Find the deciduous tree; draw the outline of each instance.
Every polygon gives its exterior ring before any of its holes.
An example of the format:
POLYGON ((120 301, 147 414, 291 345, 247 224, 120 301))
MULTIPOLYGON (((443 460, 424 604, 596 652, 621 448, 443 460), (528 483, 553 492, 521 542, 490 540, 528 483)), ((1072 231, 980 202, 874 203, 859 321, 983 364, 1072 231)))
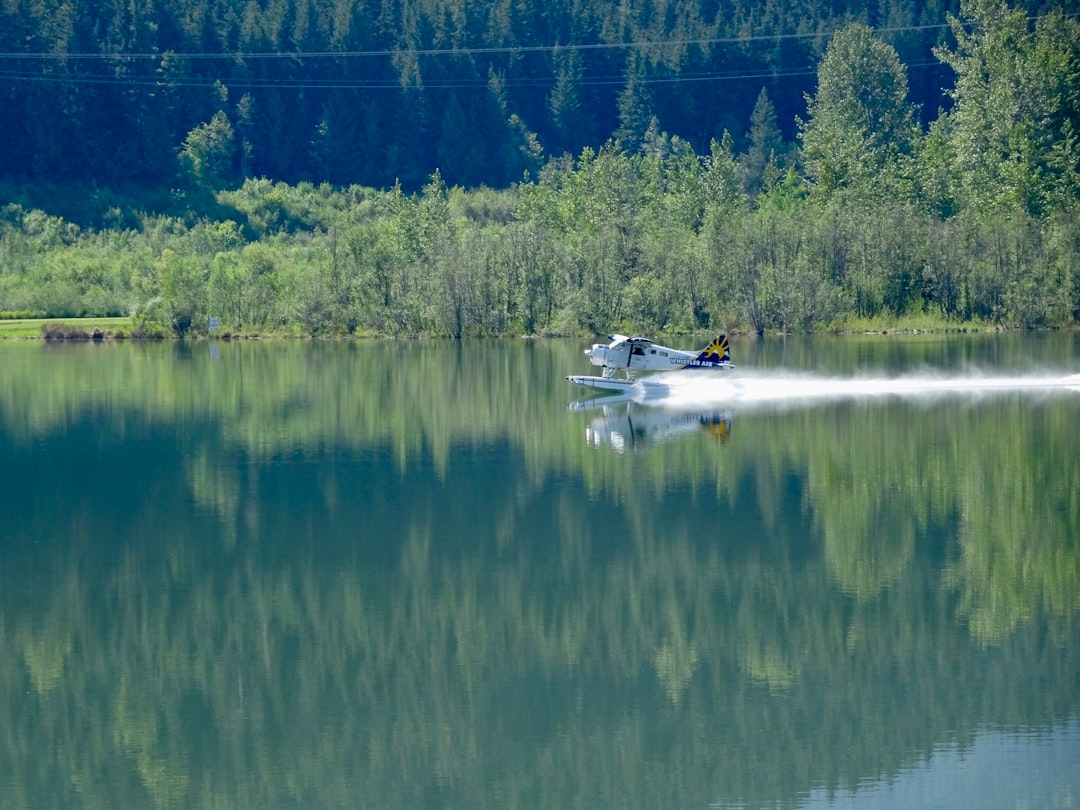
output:
POLYGON ((214 186, 227 177, 231 171, 236 150, 234 132, 233 128, 225 112, 219 110, 208 123, 200 124, 190 132, 184 142, 180 152, 181 163, 199 185, 214 186))
POLYGON ((803 163, 815 197, 825 200, 839 193, 872 199, 884 199, 911 192, 905 182, 910 170, 908 160, 918 131, 913 106, 908 102, 906 71, 893 47, 878 39, 870 28, 861 24, 853 24, 837 33, 831 42, 818 68, 818 87, 815 96, 807 96, 808 120, 799 121, 803 163))
POLYGON ((1077 147, 1080 89, 1080 23, 1059 12, 1046 16, 1032 31, 1025 10, 1011 8, 1002 0, 963 0, 960 17, 949 17, 957 48, 940 47, 934 52, 956 72, 956 84, 950 92, 955 105, 935 126, 949 143, 953 166, 953 196, 979 213, 1018 207, 1038 216, 1053 203, 1075 200, 1080 169, 1077 147))

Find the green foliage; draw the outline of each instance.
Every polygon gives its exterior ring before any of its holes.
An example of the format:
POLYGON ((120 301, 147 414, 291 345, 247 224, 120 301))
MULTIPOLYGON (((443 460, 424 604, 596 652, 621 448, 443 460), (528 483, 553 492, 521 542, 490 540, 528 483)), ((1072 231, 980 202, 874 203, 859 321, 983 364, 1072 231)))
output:
POLYGON ((852 200, 867 199, 878 201, 910 197, 905 178, 910 172, 909 163, 913 144, 917 137, 914 110, 907 101, 908 89, 906 71, 893 47, 877 38, 868 26, 853 23, 834 35, 818 68, 818 87, 815 96, 807 96, 808 120, 800 121, 801 155, 814 197, 826 200, 840 194, 852 200))
POLYGON ((156 275, 159 280, 159 296, 152 304, 154 308, 154 319, 171 327, 176 336, 184 337, 206 314, 203 294, 206 287, 206 274, 195 256, 179 255, 166 248, 155 264, 156 275))
MULTIPOLYGON (((451 187, 437 170, 417 194, 396 183, 389 191, 253 179, 217 194, 207 217, 140 214, 134 228, 122 214, 107 228, 83 227, 40 210, 9 203, 0 215, 0 309, 58 316, 137 315, 140 325, 182 335, 203 331, 213 316, 232 332, 326 335, 475 335, 684 330, 819 331, 847 321, 920 317, 929 311, 951 320, 1015 327, 1061 326, 1076 323, 1080 245, 1070 229, 1072 207, 1028 213, 1011 206, 976 212, 948 180, 956 156, 950 118, 902 160, 919 160, 918 193, 899 194, 900 178, 883 163, 866 164, 827 194, 821 177, 810 183, 791 165, 782 177, 770 158, 771 178, 753 202, 743 190, 749 176, 727 132, 704 153, 652 123, 636 152, 614 142, 555 160, 508 189, 451 187)), ((832 91, 821 93, 805 137, 824 149, 824 133, 843 129, 862 137, 851 116, 868 112, 832 91)), ((833 59, 850 47, 859 58, 887 54, 887 47, 856 26, 833 42, 833 59)), ((867 135, 860 152, 882 161, 892 148, 867 135)), ((902 130, 910 124, 910 109, 903 105, 892 111, 902 130)), ((767 142, 768 105, 762 102, 760 144, 767 142)))
POLYGON ((743 189, 748 196, 753 198, 774 188, 783 175, 782 168, 786 164, 788 150, 778 125, 775 108, 768 95, 767 90, 763 87, 756 102, 750 119, 751 125, 747 137, 749 145, 739 162, 743 173, 743 189))
MULTIPOLYGON (((791 183, 764 196, 759 211, 733 214, 693 202, 704 184, 686 183, 685 164, 623 157, 608 167, 624 173, 625 197, 607 199, 627 228, 611 228, 602 214, 586 232, 568 225, 596 214, 595 203, 586 203, 578 185, 537 185, 518 190, 518 220, 499 224, 457 192, 450 196, 436 182, 419 198, 396 193, 374 202, 382 215, 248 242, 231 222, 153 228, 114 245, 95 234, 82 235, 73 246, 57 245, 28 261, 26 272, 0 274, 4 304, 60 315, 138 312, 143 323, 157 322, 182 334, 215 314, 233 331, 288 331, 291 325, 315 334, 499 334, 508 330, 535 333, 611 329, 617 324, 648 331, 739 327, 805 332, 823 328, 847 310, 867 318, 884 311, 898 316, 930 305, 959 320, 983 318, 1009 325, 1047 325, 1071 320, 1077 248, 1067 231, 1026 219, 1023 225, 937 222, 910 208, 808 211, 791 183), (656 193, 659 183, 669 183, 673 193, 656 193)), ((10 232, 0 244, 13 249, 23 237, 10 232)))
POLYGON ((960 17, 949 17, 957 44, 955 50, 940 46, 935 52, 956 73, 956 83, 950 94, 955 102, 952 110, 935 124, 943 141, 947 142, 952 163, 950 196, 979 213, 1018 209, 1037 216, 1054 209, 1074 206, 1078 194, 1076 145, 1077 109, 1080 87, 1076 68, 1080 63, 1080 23, 1058 11, 1040 19, 1033 33, 1023 8, 1010 8, 1003 0, 963 0, 960 17))
POLYGON ((196 184, 215 187, 231 176, 236 151, 234 130, 225 112, 219 109, 208 123, 201 124, 192 130, 184 140, 180 153, 181 166, 189 173, 196 184))
MULTIPOLYGON (((959 0, 928 4, 811 1, 788 4, 738 0, 723 5, 645 0, 629 5, 593 0, 525 0, 488 4, 471 2, 411 3, 400 0, 366 4, 301 0, 205 3, 182 0, 135 9, 116 0, 104 0, 89 10, 50 2, 0 4, 0 60, 7 80, 0 109, 0 180, 171 190, 175 185, 178 151, 186 177, 203 190, 258 176, 288 183, 318 182, 419 191, 437 167, 451 185, 504 187, 539 170, 544 156, 576 155, 614 139, 636 154, 652 126, 688 141, 699 154, 723 131, 748 134, 735 145, 748 158, 747 191, 756 196, 777 135, 790 142, 826 38, 855 21, 881 33, 902 63, 913 67, 911 97, 918 107, 932 111, 941 106, 941 74, 926 65, 947 13, 959 10, 959 0), (763 89, 774 109, 776 131, 760 107, 763 89)), ((1051 4, 1020 0, 1017 11, 1039 15, 1031 60, 1022 69, 1030 110, 1047 108, 1052 114, 1028 133, 1016 130, 1016 171, 1038 168, 1052 180, 1049 190, 1020 186, 1059 205, 1075 190, 1077 150, 1044 144, 1048 132, 1058 144, 1076 138, 1076 21, 1051 4)), ((867 77, 887 78, 893 65, 859 67, 867 77)), ((780 175, 786 167, 783 144, 774 150, 780 175)))
POLYGON ((939 312, 944 317, 1010 326, 1066 326, 1078 318, 1077 241, 1066 237, 1080 194, 1080 21, 1055 8, 1029 20, 1030 8, 995 0, 963 0, 935 54, 956 77, 943 112, 935 71, 923 70, 937 17, 898 5, 831 4, 669 8, 650 0, 633 7, 549 0, 497 5, 314 7, 305 0, 231 7, 178 5, 137 12, 109 0, 91 16, 26 4, 0 6, 0 61, 13 66, 0 110, 0 177, 24 184, 0 186, 0 309, 58 316, 128 314, 182 335, 217 314, 232 328, 320 334, 482 334, 674 329, 817 330, 846 317, 869 319, 939 312), (805 79, 830 31, 811 95, 805 79), (939 111, 924 136, 916 117, 920 108, 939 111), (768 32, 808 32, 766 46, 768 32), (797 122, 801 151, 785 141, 797 122), (178 158, 188 182, 173 188, 178 158), (247 91, 230 105, 230 81, 247 91))
POLYGON ((625 72, 625 85, 618 98, 619 125, 613 134, 614 138, 624 148, 632 152, 639 150, 644 143, 647 131, 653 124, 654 115, 652 97, 644 77, 644 60, 638 56, 636 51, 629 51, 625 72))

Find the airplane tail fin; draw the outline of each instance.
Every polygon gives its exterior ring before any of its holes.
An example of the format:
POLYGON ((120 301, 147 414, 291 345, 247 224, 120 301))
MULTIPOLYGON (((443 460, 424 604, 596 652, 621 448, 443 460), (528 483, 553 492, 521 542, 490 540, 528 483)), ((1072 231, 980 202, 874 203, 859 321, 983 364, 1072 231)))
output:
POLYGON ((725 334, 720 334, 714 338, 710 344, 698 354, 696 360, 701 363, 716 364, 727 363, 731 362, 729 344, 725 334))

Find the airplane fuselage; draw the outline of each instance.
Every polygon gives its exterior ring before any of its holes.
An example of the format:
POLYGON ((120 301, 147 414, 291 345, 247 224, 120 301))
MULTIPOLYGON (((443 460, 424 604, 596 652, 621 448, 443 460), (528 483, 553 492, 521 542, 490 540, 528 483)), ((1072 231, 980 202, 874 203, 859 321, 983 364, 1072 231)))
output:
POLYGON ((720 336, 706 349, 694 352, 668 348, 657 344, 648 338, 611 335, 611 344, 595 344, 584 352, 592 364, 603 368, 603 376, 608 379, 618 370, 623 370, 631 379, 637 371, 659 371, 692 368, 718 369, 731 367, 726 338, 720 336))

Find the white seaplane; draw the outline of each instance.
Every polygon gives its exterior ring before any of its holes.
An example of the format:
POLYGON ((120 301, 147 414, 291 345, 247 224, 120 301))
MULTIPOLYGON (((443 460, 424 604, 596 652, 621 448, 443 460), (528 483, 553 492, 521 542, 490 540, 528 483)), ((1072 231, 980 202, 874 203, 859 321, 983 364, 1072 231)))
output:
POLYGON ((602 367, 602 376, 570 375, 566 380, 581 385, 601 389, 621 391, 629 390, 638 383, 637 374, 641 371, 670 371, 686 369, 732 369, 728 340, 724 334, 719 335, 706 347, 699 351, 686 351, 661 346, 648 338, 609 334, 610 344, 595 344, 584 352, 593 365, 602 367), (626 376, 616 377, 616 371, 620 371, 626 376))

